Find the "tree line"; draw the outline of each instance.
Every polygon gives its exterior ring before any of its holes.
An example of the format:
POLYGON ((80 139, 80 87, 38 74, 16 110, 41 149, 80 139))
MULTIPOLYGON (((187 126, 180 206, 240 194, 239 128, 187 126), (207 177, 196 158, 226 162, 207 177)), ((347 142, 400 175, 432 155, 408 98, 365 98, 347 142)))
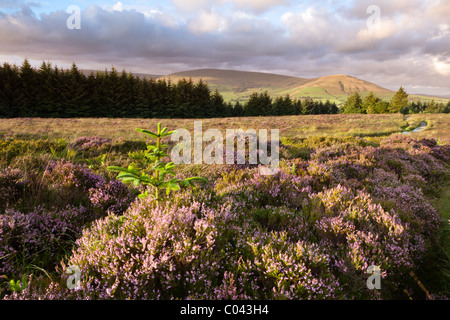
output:
POLYGON ((335 102, 307 99, 292 99, 289 95, 273 98, 266 92, 254 92, 246 102, 227 103, 217 89, 213 91, 200 79, 196 84, 190 79, 182 79, 173 84, 170 80, 141 78, 125 71, 119 72, 113 68, 109 71, 91 73, 87 75, 80 71, 74 62, 70 69, 60 69, 48 62, 43 62, 37 70, 25 59, 20 67, 6 63, 0 66, 0 118, 29 117, 58 118, 85 117, 166 118, 199 118, 297 115, 351 113, 418 113, 422 112, 435 113, 450 113, 450 102, 446 104, 433 102, 408 102, 408 96, 402 86, 389 102, 379 98, 372 92, 363 98, 358 92, 350 95, 340 110, 335 102))
POLYGON ((200 118, 314 114, 338 113, 338 109, 335 103, 313 101, 312 99, 294 100, 288 96, 272 99, 267 92, 252 94, 247 102, 233 104, 226 102, 217 89, 213 91, 201 80, 195 83, 190 79, 183 79, 174 84, 169 80, 140 78, 124 71, 120 72, 113 68, 109 71, 91 73, 87 75, 80 71, 74 62, 69 70, 54 66, 49 62, 43 62, 37 70, 25 59, 20 67, 6 63, 0 66, 0 118, 29 117, 58 118, 83 117, 171 118, 200 118))
POLYGON ((362 98, 358 92, 354 93, 348 97, 342 108, 342 113, 365 113, 370 114, 393 113, 411 114, 412 113, 450 113, 450 100, 447 104, 441 103, 443 102, 437 103, 434 99, 429 102, 410 102, 407 94, 403 87, 401 87, 394 95, 389 102, 385 101, 378 97, 371 91, 366 97, 362 98))
POLYGON ((245 116, 257 116, 261 115, 266 116, 300 115, 323 114, 337 114, 339 110, 336 103, 328 101, 324 102, 320 101, 316 101, 310 98, 304 99, 291 99, 289 95, 285 95, 284 97, 278 97, 272 100, 267 91, 260 93, 254 92, 250 97, 243 108, 245 116))

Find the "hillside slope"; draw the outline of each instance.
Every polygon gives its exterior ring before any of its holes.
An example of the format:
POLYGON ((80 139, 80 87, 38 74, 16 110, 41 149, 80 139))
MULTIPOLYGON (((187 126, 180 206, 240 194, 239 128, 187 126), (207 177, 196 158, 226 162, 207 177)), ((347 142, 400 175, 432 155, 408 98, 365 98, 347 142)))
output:
POLYGON ((343 75, 333 75, 329 76, 326 76, 312 80, 299 88, 312 87, 316 87, 325 89, 328 93, 332 95, 351 94, 355 92, 364 92, 385 93, 392 93, 392 91, 384 88, 377 85, 364 80, 359 79, 351 76, 343 75))
POLYGON ((267 73, 229 70, 211 69, 199 69, 169 74, 160 78, 175 82, 181 79, 191 79, 195 82, 201 79, 209 85, 212 90, 218 89, 222 94, 226 100, 235 101, 245 101, 254 92, 261 92, 267 90, 271 96, 282 96, 288 94, 292 97, 297 98, 303 98, 310 97, 316 99, 329 100, 334 101, 339 103, 345 100, 348 95, 355 92, 367 93, 371 91, 381 94, 394 94, 391 90, 386 89, 374 84, 354 77, 343 75, 336 75, 328 76, 312 79, 308 79, 267 73))

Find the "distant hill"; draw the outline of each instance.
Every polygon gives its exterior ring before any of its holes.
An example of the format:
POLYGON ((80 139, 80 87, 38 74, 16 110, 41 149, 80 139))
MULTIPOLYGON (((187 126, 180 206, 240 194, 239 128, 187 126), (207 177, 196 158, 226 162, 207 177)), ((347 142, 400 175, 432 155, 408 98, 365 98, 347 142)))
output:
MULTIPOLYGON (((355 92, 359 92, 363 98, 370 92, 374 92, 379 97, 385 99, 391 99, 395 92, 370 82, 348 75, 330 75, 311 79, 267 73, 231 70, 213 69, 197 69, 163 75, 157 75, 138 73, 132 74, 141 78, 163 79, 177 82, 182 79, 187 79, 191 78, 194 82, 198 82, 201 78, 212 90, 218 89, 226 101, 246 101, 252 93, 267 91, 272 97, 283 96, 289 94, 293 98, 310 98, 324 101, 329 100, 338 104, 344 103, 349 95, 355 92)), ((410 101, 420 101, 428 102, 434 99, 438 102, 447 100, 446 97, 436 97, 425 95, 410 95, 410 101)), ((88 75, 91 71, 96 72, 95 70, 81 70, 84 74, 88 75)))
POLYGON ((340 95, 344 94, 347 95, 351 94, 355 92, 364 92, 385 93, 392 93, 392 91, 371 83, 351 76, 343 75, 331 75, 311 80, 300 88, 308 88, 312 87, 323 88, 328 93, 332 95, 340 95))
POLYGON ((371 83, 354 77, 343 75, 336 75, 328 76, 312 79, 308 79, 267 73, 212 69, 200 69, 174 73, 161 77, 161 79, 171 80, 175 82, 181 79, 191 78, 195 82, 201 79, 209 85, 214 90, 217 88, 222 94, 226 100, 236 100, 245 101, 254 92, 261 92, 267 90, 271 96, 280 96, 288 94, 294 98, 310 97, 316 99, 335 101, 339 103, 344 101, 348 95, 354 92, 360 92, 363 94, 372 91, 383 96, 395 94, 394 92, 371 83))
POLYGON ((232 90, 233 92, 240 93, 248 91, 257 90, 263 88, 273 89, 282 87, 283 88, 295 88, 308 82, 310 80, 294 77, 274 74, 257 72, 227 70, 211 69, 198 69, 200 70, 195 70, 173 73, 162 77, 174 81, 184 78, 191 78, 195 81, 201 79, 209 84, 223 89, 232 90))
MULTIPOLYGON (((135 77, 144 78, 151 79, 149 78, 156 79, 162 77, 162 75, 156 75, 140 73, 132 73, 135 77)), ((80 72, 87 76, 89 76, 92 71, 94 74, 99 71, 97 70, 92 70, 84 69, 80 69, 80 72)), ((119 74, 123 71, 120 70, 116 70, 119 74)), ((106 71, 109 73, 110 71, 111 70, 106 71)))

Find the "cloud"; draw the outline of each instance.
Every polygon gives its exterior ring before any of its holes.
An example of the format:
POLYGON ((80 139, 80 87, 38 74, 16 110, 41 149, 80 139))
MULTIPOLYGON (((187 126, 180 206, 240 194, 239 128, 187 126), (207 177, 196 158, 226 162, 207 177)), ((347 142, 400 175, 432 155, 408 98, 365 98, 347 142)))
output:
POLYGON ((118 1, 120 2, 118 2, 113 6, 113 10, 118 11, 123 11, 123 6, 122 2, 118 1))
POLYGON ((175 7, 183 12, 199 12, 197 11, 203 10, 211 6, 211 5, 213 1, 211 0, 188 0, 190 1, 182 0, 171 0, 175 7))
POLYGON ((437 72, 445 76, 450 76, 450 58, 444 58, 437 57, 433 58, 433 64, 437 72))
POLYGON ((215 12, 209 11, 203 11, 194 18, 187 20, 187 26, 190 31, 195 34, 202 33, 207 33, 220 31, 224 29, 226 21, 222 16, 215 12))
POLYGON ((231 5, 234 9, 244 11, 250 11, 254 13, 261 13, 275 7, 288 4, 291 0, 260 0, 256 1, 252 0, 192 0, 188 1, 184 0, 171 0, 177 9, 183 12, 197 12, 201 10, 209 9, 213 6, 217 6, 222 7, 231 5))
POLYGON ((448 1, 421 2, 417 1, 372 1, 342 2, 323 0, 284 7, 289 1, 254 1, 234 0, 227 5, 219 0, 192 0, 184 7, 187 2, 172 0, 178 11, 169 10, 163 6, 140 6, 116 2, 112 7, 104 8, 92 5, 81 11, 81 30, 68 30, 65 23, 70 14, 62 10, 41 14, 38 18, 33 12, 32 7, 22 3, 17 12, 0 14, 0 57, 19 57, 79 64, 90 68, 103 69, 112 65, 132 71, 159 74, 198 68, 225 68, 255 71, 274 72, 302 77, 314 77, 332 74, 349 74, 394 89, 402 85, 413 88, 435 87, 444 92, 450 89, 449 67, 450 63, 450 27, 446 13, 450 13, 448 1), (380 28, 369 29, 367 25, 367 7, 374 2, 381 8, 380 28))
POLYGON ((291 1, 287 0, 260 0, 256 1, 252 0, 217 0, 216 2, 221 5, 228 4, 232 4, 236 9, 241 10, 248 10, 256 13, 260 13, 268 10, 276 6, 286 5, 291 1))

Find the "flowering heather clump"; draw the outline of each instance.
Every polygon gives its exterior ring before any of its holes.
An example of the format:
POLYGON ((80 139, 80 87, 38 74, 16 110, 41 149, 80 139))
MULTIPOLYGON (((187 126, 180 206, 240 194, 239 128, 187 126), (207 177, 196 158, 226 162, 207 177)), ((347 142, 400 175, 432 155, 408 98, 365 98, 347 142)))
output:
POLYGON ((22 180, 24 175, 20 169, 8 169, 0 170, 0 212, 13 203, 21 196, 25 184, 22 180))
POLYGON ((263 292, 272 291, 269 299, 335 299, 343 296, 341 286, 336 276, 332 274, 330 266, 330 257, 326 254, 322 248, 315 244, 302 241, 294 242, 289 241, 284 233, 271 233, 266 235, 266 239, 257 238, 248 241, 253 251, 249 258, 242 263, 242 273, 250 286, 250 279, 256 280, 257 285, 251 285, 252 298, 265 298, 259 291, 264 288, 263 292))
POLYGON ((102 178, 96 175, 89 169, 86 167, 61 160, 56 162, 52 162, 44 173, 45 178, 50 187, 55 189, 64 188, 71 189, 72 191, 87 192, 91 188, 95 188, 98 184, 102 182, 102 178))
POLYGON ((310 177, 301 177, 286 172, 286 170, 281 170, 274 175, 266 176, 260 174, 258 168, 238 171, 233 171, 228 174, 224 174, 222 179, 217 182, 216 189, 221 195, 233 197, 236 202, 239 199, 243 200, 250 205, 264 206, 269 205, 284 205, 290 207, 300 207, 304 198, 310 188, 311 181, 310 177))
POLYGON ((389 168, 397 172, 400 176, 411 175, 411 174, 420 175, 429 183, 439 181, 444 167, 444 163, 449 161, 450 157, 450 145, 439 146, 435 145, 435 141, 426 139, 418 141, 414 140, 409 137, 403 137, 395 136, 381 141, 380 147, 374 155, 377 161, 377 166, 389 168))
POLYGON ((55 204, 82 204, 86 205, 89 201, 89 190, 92 188, 96 188, 104 182, 103 178, 95 174, 89 169, 86 167, 61 160, 59 161, 50 163, 43 176, 43 181, 51 193, 55 204))
POLYGON ((94 188, 89 189, 89 199, 95 210, 99 211, 104 214, 109 211, 113 213, 118 215, 123 213, 129 206, 134 199, 135 198, 125 184, 117 180, 113 180, 106 183, 102 183, 100 187, 94 188))
POLYGON ((344 150, 341 146, 334 147, 320 148, 313 153, 309 162, 308 170, 308 174, 312 176, 313 180, 313 190, 319 191, 326 187, 334 187, 338 185, 345 185, 357 189, 362 189, 364 180, 368 174, 376 166, 372 156, 370 155, 370 151, 375 148, 369 146, 364 148, 355 146, 346 146, 344 150))
POLYGON ((69 145, 70 148, 81 151, 89 150, 90 149, 100 147, 106 144, 110 144, 112 140, 111 139, 94 136, 86 137, 88 136, 84 136, 76 139, 69 145))
POLYGON ((414 232, 425 235, 429 240, 436 240, 435 238, 443 220, 439 214, 426 200, 421 189, 406 184, 398 186, 386 186, 379 184, 373 188, 373 197, 379 201, 385 208, 391 209, 398 213, 402 220, 408 222, 414 232))
POLYGON ((72 207, 70 206, 63 209, 55 208, 48 210, 39 207, 31 212, 26 214, 16 211, 8 210, 3 214, 0 215, 0 257, 0 273, 9 277, 20 277, 27 265, 34 264, 47 269, 53 269, 59 262, 59 260, 66 251, 70 250, 76 238, 80 237, 82 229, 90 219, 88 211, 83 207, 72 207))
MULTIPOLYGON (((80 268, 82 276, 81 288, 77 293, 78 298, 87 299, 169 299, 173 298, 190 299, 214 299, 231 298, 236 299, 263 298, 333 298, 340 292, 338 281, 329 268, 329 260, 316 245, 289 239, 286 231, 268 231, 263 224, 255 223, 253 214, 245 213, 230 204, 224 204, 215 210, 195 201, 188 207, 167 206, 155 208, 146 200, 137 203, 123 216, 111 215, 94 223, 77 242, 77 248, 65 266, 75 265, 80 268), (284 264, 293 262, 291 266, 284 264)), ((279 212, 279 217, 286 214, 294 218, 295 213, 286 209, 279 212)), ((285 222, 280 225, 292 226, 285 222)))
MULTIPOLYGON (((149 197, 133 203, 128 190, 118 181, 109 182, 83 167, 65 163, 54 164, 48 172, 55 177, 46 179, 51 187, 77 191, 88 196, 88 204, 104 216, 82 231, 74 226, 76 243, 69 258, 61 263, 62 270, 73 265, 81 269, 81 289, 69 291, 64 284, 69 275, 61 274, 60 280, 40 288, 36 283, 22 292, 8 295, 7 299, 191 299, 388 299, 405 297, 403 289, 410 293, 418 286, 409 275, 422 269, 430 251, 438 242, 438 235, 444 221, 428 201, 448 170, 449 148, 437 145, 432 141, 399 136, 384 139, 379 147, 360 141, 334 144, 317 140, 307 159, 295 159, 280 163, 280 172, 271 176, 260 175, 257 166, 211 166, 206 170, 201 166, 183 167, 178 173, 181 177, 191 175, 190 170, 197 170, 207 174, 212 181, 207 190, 182 189, 171 198, 164 198, 158 207, 149 197), (374 265, 381 269, 382 290, 370 290, 367 285, 369 267, 374 265)), ((65 243, 70 224, 80 225, 94 219, 92 213, 85 212, 71 215, 69 209, 59 217, 56 210, 38 209, 27 215, 12 211, 1 217, 0 254, 7 257, 19 256, 21 249, 30 262, 42 248, 58 253, 51 235, 65 243), (25 239, 30 245, 25 249, 11 239, 25 239), (47 220, 36 225, 32 216, 47 220), (75 217, 88 219, 79 222, 75 217)), ((8 258, 0 262, 0 272, 15 274, 16 260, 8 258)), ((434 297, 446 296, 440 292, 432 292, 434 297)))
POLYGON ((90 230, 86 230, 77 242, 78 249, 73 254, 67 265, 78 265, 83 275, 89 275, 82 284, 81 297, 106 299, 110 298, 129 299, 185 298, 190 291, 193 295, 213 289, 213 282, 222 267, 218 258, 221 254, 220 248, 215 248, 215 239, 218 233, 215 223, 223 214, 206 209, 202 210, 199 203, 194 203, 189 207, 150 208, 149 201, 143 201, 121 217, 111 215, 95 222, 90 230), (110 256, 109 252, 114 252, 114 257, 110 256))
POLYGON ((388 212, 373 202, 369 194, 339 186, 324 192, 310 194, 303 211, 278 207, 254 208, 249 210, 234 203, 226 203, 218 209, 212 209, 195 202, 189 207, 168 206, 164 209, 150 207, 148 203, 136 203, 133 208, 122 217, 112 216, 99 220, 77 242, 77 248, 67 265, 78 265, 86 277, 79 298, 121 299, 216 298, 229 297, 230 290, 235 298, 264 299, 286 298, 293 299, 315 299, 352 297, 341 284, 360 280, 357 291, 370 297, 372 293, 365 287, 366 271, 369 265, 379 265, 383 271, 382 275, 394 279, 407 270, 412 269, 425 251, 423 236, 411 236, 409 225, 401 220, 394 212, 388 212), (114 252, 113 258, 109 252, 114 252))
POLYGON ((379 205, 375 204, 370 195, 362 191, 353 191, 341 186, 323 192, 311 195, 310 209, 306 211, 310 221, 314 224, 320 244, 329 251, 330 255, 333 255, 344 273, 350 269, 365 272, 370 265, 377 265, 389 275, 399 274, 399 272, 413 267, 415 261, 419 261, 424 251, 423 237, 411 238, 411 226, 406 222, 401 220, 395 211, 387 212, 379 205))

